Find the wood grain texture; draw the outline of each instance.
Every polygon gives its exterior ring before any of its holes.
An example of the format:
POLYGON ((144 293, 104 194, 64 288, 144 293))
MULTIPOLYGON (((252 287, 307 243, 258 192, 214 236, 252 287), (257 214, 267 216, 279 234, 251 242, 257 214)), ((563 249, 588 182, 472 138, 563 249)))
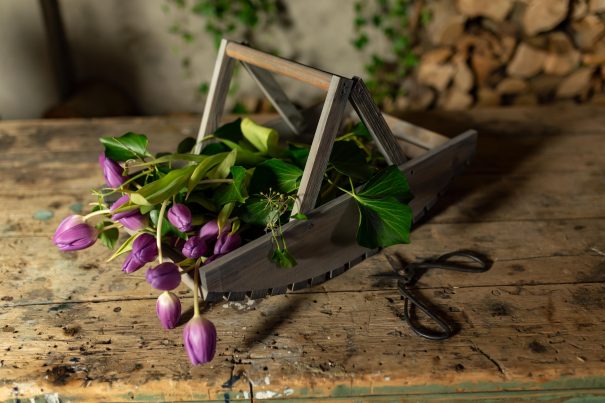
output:
POLYGON ((301 134, 305 129, 306 123, 302 114, 289 99, 279 84, 275 79, 270 72, 250 64, 243 62, 241 63, 247 71, 258 85, 264 94, 284 121, 295 134, 301 134))
POLYGON ((226 48, 226 54, 230 57, 281 75, 301 81, 328 92, 333 74, 299 63, 272 55, 235 42, 229 42, 226 48))
MULTIPOLYGON (((368 88, 360 77, 353 77, 353 85, 350 96, 350 100, 353 107, 372 136, 379 149, 385 158, 388 164, 395 165, 400 165, 407 160, 394 136, 370 94, 368 88)), ((405 131, 400 134, 405 137, 405 131)))
MULTIPOLYGON (((156 293, 146 285, 142 271, 128 277, 120 271, 121 261, 105 263, 108 251, 100 245, 74 254, 59 253, 49 240, 62 217, 93 200, 86 192, 101 180, 97 162, 100 135, 119 135, 130 130, 149 134, 154 151, 173 150, 181 138, 196 133, 199 117, 91 119, 0 122, 0 292, 0 400, 57 397, 65 401, 149 401, 204 400, 222 402, 274 396, 277 401, 326 402, 458 400, 534 401, 543 400, 603 399, 605 388, 605 347, 603 343, 605 304, 605 171, 605 115, 603 108, 517 108, 405 114, 407 119, 430 130, 453 135, 472 127, 480 132, 477 155, 472 165, 459 177, 412 234, 412 244, 389 248, 319 287, 249 303, 217 303, 203 313, 217 325, 220 336, 217 359, 209 366, 190 368, 182 348, 181 327, 168 333, 160 328, 154 313, 156 293), (461 332, 450 341, 435 344, 415 337, 399 319, 401 304, 392 283, 377 282, 369 275, 385 270, 386 254, 400 255, 407 261, 461 248, 474 248, 489 254, 496 262, 489 272, 476 276, 460 273, 430 272, 418 285, 420 291, 461 325, 461 332), (243 377, 230 388, 221 387, 232 375, 245 373, 252 385, 243 377), (44 221, 38 212, 54 214, 44 221)), ((186 317, 190 316, 191 293, 184 286, 179 289, 186 317)))
POLYGON ((197 137, 197 142, 193 150, 195 153, 199 153, 202 147, 202 141, 205 136, 214 132, 222 118, 223 111, 230 84, 234 66, 234 61, 226 55, 227 40, 223 39, 219 48, 211 80, 197 137))
POLYGON ((345 109, 347 105, 352 84, 351 80, 334 76, 330 85, 311 145, 309 155, 305 165, 292 215, 299 213, 306 214, 314 208, 317 200, 334 142, 343 121, 345 109))

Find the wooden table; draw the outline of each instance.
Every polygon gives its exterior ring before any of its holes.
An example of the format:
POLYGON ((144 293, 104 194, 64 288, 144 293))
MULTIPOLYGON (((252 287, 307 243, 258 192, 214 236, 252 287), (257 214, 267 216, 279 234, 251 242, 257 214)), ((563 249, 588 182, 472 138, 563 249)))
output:
MULTIPOLYGON (((372 401, 484 399, 533 400, 545 398, 564 400, 579 396, 605 397, 605 108, 562 106, 547 108, 500 109, 450 113, 425 113, 406 116, 415 123, 449 135, 474 127, 481 133, 477 159, 464 175, 456 179, 446 197, 433 209, 431 217, 414 230, 411 245, 390 248, 324 285, 296 293, 241 303, 218 303, 205 313, 220 329, 217 356, 209 366, 190 367, 183 349, 180 330, 162 331, 154 314, 156 294, 145 282, 142 271, 128 276, 120 271, 121 262, 104 263, 109 252, 99 245, 75 254, 60 253, 49 241, 57 224, 66 215, 86 209, 88 189, 102 182, 97 163, 98 137, 132 131, 150 134, 156 151, 170 149, 184 136, 196 133, 197 117, 180 117, 0 122, 0 305, 0 400, 28 397, 80 401, 205 400, 221 402, 254 398, 352 402, 371 395, 372 401), (435 255, 461 248, 478 249, 496 260, 490 272, 479 275, 441 272, 428 273, 418 287, 461 326, 460 333, 447 342, 431 342, 415 336, 399 318, 402 304, 393 285, 380 287, 368 276, 385 268, 385 253, 400 253, 410 259, 435 255)), ((191 293, 183 287, 179 291, 186 307, 191 305, 191 293)))

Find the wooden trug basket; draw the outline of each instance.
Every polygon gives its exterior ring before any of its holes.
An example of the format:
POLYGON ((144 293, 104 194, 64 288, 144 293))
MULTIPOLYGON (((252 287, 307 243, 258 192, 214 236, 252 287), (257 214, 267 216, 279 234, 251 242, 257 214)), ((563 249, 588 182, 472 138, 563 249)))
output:
MULTIPOLYGON (((274 106, 281 118, 265 125, 273 127, 285 138, 295 138, 297 142, 311 141, 310 153, 304 170, 293 213, 302 212, 310 218, 304 221, 292 220, 283 227, 289 250, 299 263, 292 269, 282 269, 269 260, 269 256, 273 249, 272 238, 267 234, 200 268, 202 294, 207 301, 226 299, 230 300, 255 299, 316 285, 337 276, 377 252, 358 245, 356 241, 357 207, 351 197, 345 194, 321 206, 315 207, 321 184, 334 141, 344 120, 355 115, 346 111, 349 101, 358 117, 367 127, 379 149, 389 164, 397 164, 408 179, 414 198, 410 204, 416 222, 426 213, 456 174, 468 164, 476 149, 477 132, 470 130, 451 139, 381 113, 371 97, 362 79, 344 77, 261 52, 245 45, 223 39, 220 46, 199 131, 196 152, 200 151, 202 139, 218 127, 223 111, 235 60, 239 60, 274 106), (296 79, 326 91, 327 95, 322 107, 300 111, 292 104, 270 72, 296 79), (314 134, 306 129, 316 127, 314 134)), ((184 281, 193 287, 190 277, 184 275, 184 281)))

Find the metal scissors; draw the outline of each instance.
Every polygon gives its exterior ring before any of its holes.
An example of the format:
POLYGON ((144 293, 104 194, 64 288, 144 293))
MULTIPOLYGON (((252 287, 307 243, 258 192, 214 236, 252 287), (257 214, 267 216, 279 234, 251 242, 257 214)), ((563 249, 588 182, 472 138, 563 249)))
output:
POLYGON ((444 340, 453 336, 458 331, 455 323, 447 319, 434 307, 429 305, 418 298, 413 291, 413 287, 425 272, 431 269, 438 269, 472 273, 481 273, 489 270, 493 262, 485 256, 475 251, 461 250, 444 254, 436 258, 430 258, 420 262, 414 262, 405 264, 401 258, 396 261, 392 255, 385 255, 391 266, 392 272, 374 274, 374 278, 392 278, 397 280, 397 288, 404 300, 403 319, 417 335, 432 340, 444 340), (417 309, 424 312, 442 331, 430 330, 419 323, 416 313, 417 309))

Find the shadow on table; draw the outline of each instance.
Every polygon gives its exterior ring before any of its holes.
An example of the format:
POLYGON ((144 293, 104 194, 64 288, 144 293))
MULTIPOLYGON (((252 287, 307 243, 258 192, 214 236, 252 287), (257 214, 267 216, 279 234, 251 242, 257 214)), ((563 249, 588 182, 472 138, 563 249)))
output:
MULTIPOLYGON (((414 124, 447 136, 453 137, 469 129, 475 129, 478 133, 477 153, 469 168, 459 177, 454 179, 452 184, 424 219, 429 219, 442 213, 447 207, 458 203, 481 189, 482 197, 468 205, 461 214, 471 221, 486 219, 489 214, 507 204, 514 192, 519 192, 524 180, 518 177, 513 181, 503 181, 504 178, 515 176, 523 163, 538 152, 546 142, 550 142, 561 133, 559 128, 542 121, 536 121, 520 116, 518 121, 512 113, 504 118, 487 119, 490 114, 489 110, 475 110, 468 112, 431 111, 425 112, 409 112, 402 114, 401 118, 414 124)), ((524 176, 530 175, 524 172, 524 176)))

